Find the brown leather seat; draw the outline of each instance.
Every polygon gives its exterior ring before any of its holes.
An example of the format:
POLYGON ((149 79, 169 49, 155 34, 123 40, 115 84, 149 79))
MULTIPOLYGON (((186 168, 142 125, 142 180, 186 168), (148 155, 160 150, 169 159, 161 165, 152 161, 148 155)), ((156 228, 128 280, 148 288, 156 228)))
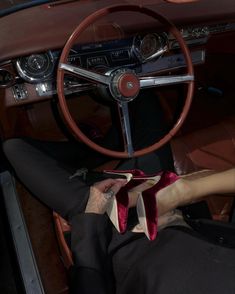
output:
MULTIPOLYGON (((182 175, 206 169, 220 171, 228 169, 235 166, 235 117, 231 117, 214 125, 195 131, 192 133, 180 136, 174 139, 171 143, 173 154, 176 173, 182 175)), ((228 221, 233 201, 233 197, 223 197, 216 195, 208 197, 207 202, 213 218, 219 220, 228 221)))

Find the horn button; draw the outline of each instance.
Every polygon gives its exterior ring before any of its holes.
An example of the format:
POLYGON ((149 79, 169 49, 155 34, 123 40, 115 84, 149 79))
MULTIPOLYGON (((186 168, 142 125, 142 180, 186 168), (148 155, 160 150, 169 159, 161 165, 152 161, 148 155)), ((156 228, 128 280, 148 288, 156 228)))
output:
POLYGON ((138 78, 134 72, 130 70, 126 69, 118 69, 111 73, 112 80, 109 88, 111 93, 115 100, 128 102, 136 98, 139 93, 140 89, 140 83, 138 78))

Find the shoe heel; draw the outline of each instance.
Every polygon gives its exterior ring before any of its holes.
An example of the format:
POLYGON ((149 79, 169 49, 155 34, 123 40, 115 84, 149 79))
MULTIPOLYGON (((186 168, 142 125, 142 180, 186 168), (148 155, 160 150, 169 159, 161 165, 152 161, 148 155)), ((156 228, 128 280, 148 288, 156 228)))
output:
POLYGON ((106 171, 106 173, 108 173, 118 175, 122 175, 126 176, 127 180, 127 184, 123 187, 120 190, 110 202, 106 210, 106 212, 113 224, 120 233, 124 233, 126 231, 127 225, 128 216, 129 204, 129 191, 141 183, 138 179, 138 181, 133 180, 133 174, 128 171, 106 171))
POLYGON ((146 235, 149 240, 153 240, 156 238, 157 234, 157 225, 158 221, 157 204, 156 197, 158 192, 165 187, 173 183, 179 178, 175 173, 169 172, 163 172, 161 177, 160 180, 151 187, 141 192, 137 201, 137 213, 140 225, 141 225, 146 235))

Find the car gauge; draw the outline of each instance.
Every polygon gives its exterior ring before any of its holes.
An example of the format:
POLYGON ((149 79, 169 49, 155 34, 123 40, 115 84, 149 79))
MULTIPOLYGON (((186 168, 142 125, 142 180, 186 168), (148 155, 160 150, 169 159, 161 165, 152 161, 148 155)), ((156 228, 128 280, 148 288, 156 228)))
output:
POLYGON ((137 35, 134 39, 132 50, 134 53, 141 61, 150 60, 152 56, 157 57, 161 56, 165 49, 168 45, 168 42, 165 35, 161 34, 151 33, 152 34, 148 34, 141 36, 142 35, 137 35))
POLYGON ((145 36, 144 37, 140 44, 140 53, 143 59, 147 58, 155 53, 161 46, 161 44, 155 34, 149 34, 145 36))
POLYGON ((17 59, 16 64, 17 70, 20 77, 27 81, 32 83, 36 82, 40 82, 51 78, 53 72, 54 66, 54 61, 51 52, 46 52, 48 53, 35 54, 17 59))

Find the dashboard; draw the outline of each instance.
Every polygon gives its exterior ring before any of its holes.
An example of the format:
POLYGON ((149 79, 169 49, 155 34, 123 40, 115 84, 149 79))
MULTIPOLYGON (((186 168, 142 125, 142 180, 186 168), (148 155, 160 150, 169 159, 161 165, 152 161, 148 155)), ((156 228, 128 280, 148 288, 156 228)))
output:
MULTIPOLYGON (((149 73, 156 74, 176 70, 185 67, 185 62, 182 54, 179 49, 179 45, 172 35, 164 32, 152 32, 148 33, 136 34, 130 37, 99 42, 87 43, 80 45, 75 45, 71 50, 68 59, 68 63, 73 65, 100 72, 105 73, 114 68, 125 67, 134 70, 137 74, 142 75, 149 73)), ((46 50, 48 51, 28 55, 16 58, 10 62, 15 71, 8 70, 8 64, 0 67, 0 88, 8 88, 7 96, 12 95, 11 99, 10 106, 16 103, 30 103, 30 94, 34 93, 35 99, 48 98, 56 94, 56 72, 61 50, 46 50)), ((194 65, 205 63, 205 51, 203 47, 212 35, 225 32, 235 31, 235 22, 224 23, 200 26, 187 26, 180 29, 182 36, 189 47, 191 51, 192 60, 194 65)), ((74 76, 66 75, 64 84, 65 94, 77 93, 94 89, 96 85, 74 76)))

